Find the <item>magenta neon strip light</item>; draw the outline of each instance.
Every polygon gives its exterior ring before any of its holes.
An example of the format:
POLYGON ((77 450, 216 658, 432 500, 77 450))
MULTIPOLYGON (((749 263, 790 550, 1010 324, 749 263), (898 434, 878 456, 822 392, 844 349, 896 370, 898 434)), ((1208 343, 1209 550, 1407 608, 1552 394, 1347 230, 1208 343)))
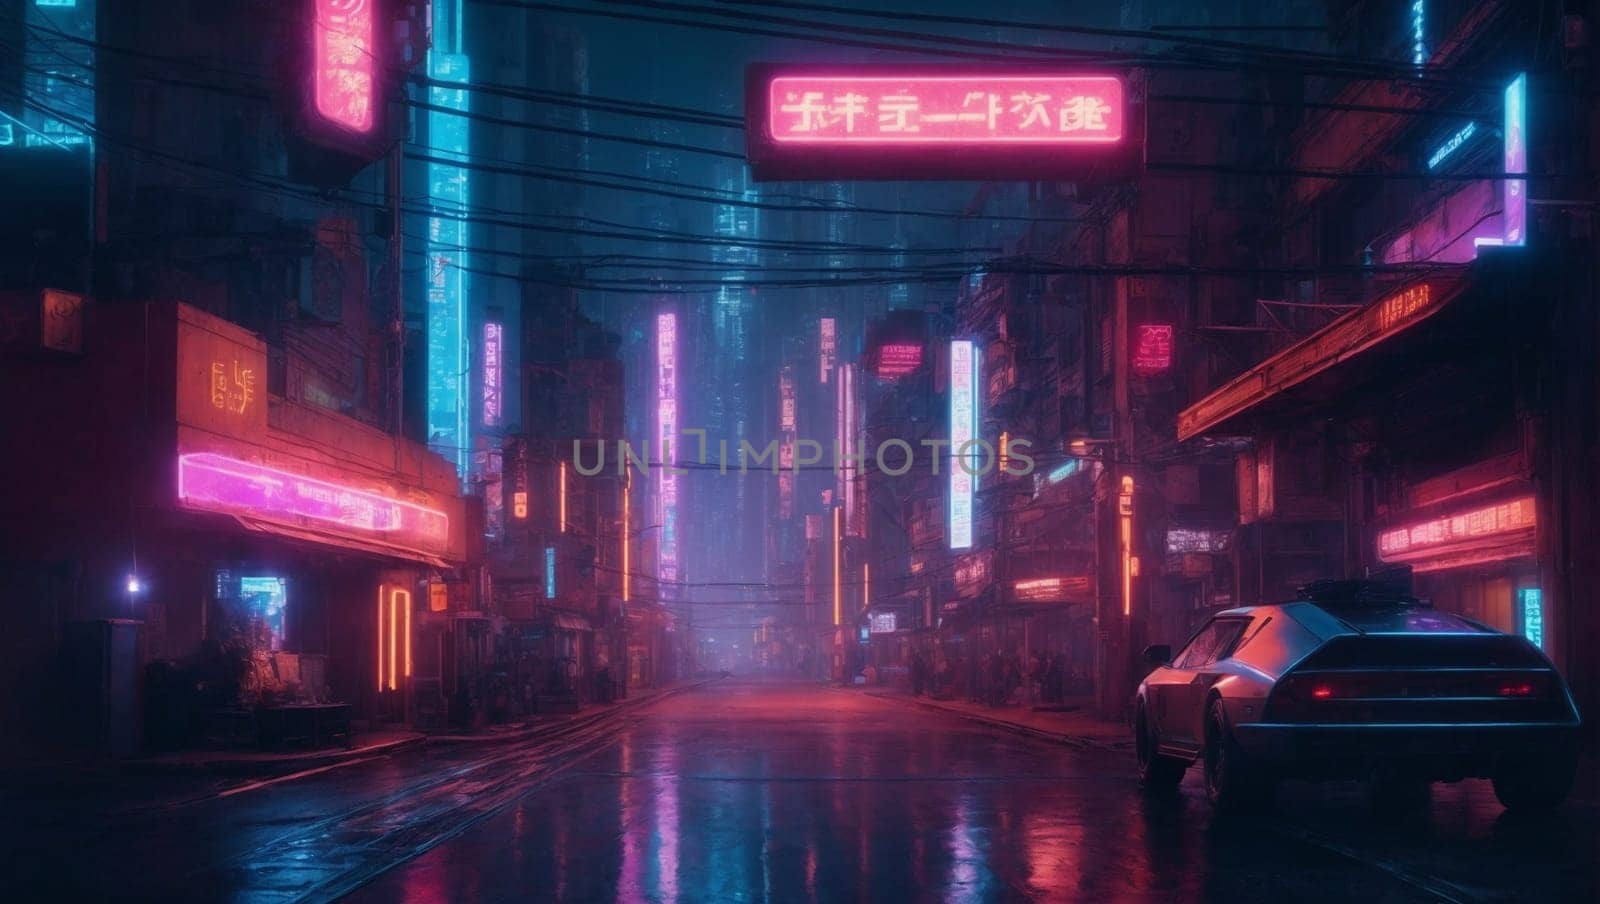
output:
POLYGON ((768 87, 768 128, 773 142, 842 145, 1026 144, 1067 146, 1115 144, 1123 140, 1127 122, 1123 82, 1116 76, 928 76, 796 76, 773 77, 768 87))
POLYGON ((275 522, 333 530, 354 535, 374 536, 393 543, 407 543, 430 549, 444 548, 449 538, 448 516, 443 512, 378 494, 212 453, 196 453, 179 455, 178 497, 186 507, 239 514, 275 522))
POLYGON ((661 312, 656 319, 657 361, 657 453, 660 457, 657 515, 663 529, 658 548, 658 579, 665 581, 677 581, 679 566, 677 525, 677 505, 678 497, 676 476, 668 470, 674 466, 677 458, 675 446, 677 437, 676 316, 670 312, 661 312))

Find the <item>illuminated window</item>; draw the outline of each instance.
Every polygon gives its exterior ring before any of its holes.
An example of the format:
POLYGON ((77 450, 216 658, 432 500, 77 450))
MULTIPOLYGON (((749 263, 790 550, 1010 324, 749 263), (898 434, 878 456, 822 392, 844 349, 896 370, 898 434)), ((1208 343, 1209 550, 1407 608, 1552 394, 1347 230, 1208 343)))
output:
POLYGON ((240 576, 239 581, 239 593, 253 624, 258 626, 259 636, 267 642, 269 650, 278 651, 283 650, 286 637, 286 579, 274 576, 240 576))

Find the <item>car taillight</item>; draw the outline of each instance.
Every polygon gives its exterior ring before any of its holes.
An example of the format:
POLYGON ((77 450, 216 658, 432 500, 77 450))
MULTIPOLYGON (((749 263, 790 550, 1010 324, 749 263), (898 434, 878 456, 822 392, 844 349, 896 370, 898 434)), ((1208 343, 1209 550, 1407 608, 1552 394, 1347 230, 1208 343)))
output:
POLYGON ((1332 698, 1335 694, 1334 689, 1331 685, 1323 684, 1318 684, 1312 688, 1311 695, 1314 699, 1323 700, 1332 698))
POLYGON ((1537 694, 1538 690, 1533 682, 1525 681, 1502 684, 1499 689, 1499 695, 1505 697, 1531 697, 1537 694))

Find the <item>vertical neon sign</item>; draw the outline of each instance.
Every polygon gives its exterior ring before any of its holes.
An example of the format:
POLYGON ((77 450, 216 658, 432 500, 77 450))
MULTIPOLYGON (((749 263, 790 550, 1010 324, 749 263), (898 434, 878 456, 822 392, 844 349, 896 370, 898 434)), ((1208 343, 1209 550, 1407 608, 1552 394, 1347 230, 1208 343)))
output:
POLYGON ((662 532, 658 558, 658 578, 664 581, 678 580, 677 489, 676 476, 669 471, 677 460, 673 441, 677 434, 676 351, 676 318, 674 313, 665 312, 657 315, 657 447, 659 455, 657 513, 662 532))
POLYGON ((1521 614, 1522 633, 1535 647, 1544 648, 1544 638, 1542 590, 1536 587, 1530 587, 1519 590, 1521 614))
POLYGON ((977 444, 977 390, 980 366, 979 354, 971 340, 952 340, 950 347, 950 387, 949 391, 950 449, 948 531, 950 549, 967 549, 973 546, 973 504, 978 485, 977 466, 973 459, 977 444))
MULTIPOLYGON (((1527 169, 1526 130, 1526 73, 1517 76, 1505 90, 1504 169, 1506 173, 1525 173, 1527 169)), ((1527 181, 1523 178, 1514 179, 1508 178, 1504 180, 1503 244, 1509 246, 1524 246, 1526 239, 1527 181)))
POLYGON ((556 598, 557 587, 556 578, 556 549, 552 546, 546 546, 545 551, 545 598, 551 600, 556 598))
POLYGON ((482 370, 483 424, 492 427, 500 425, 503 414, 502 398, 503 374, 502 358, 503 354, 503 324, 489 320, 483 326, 482 370))
POLYGON ((780 373, 780 403, 779 484, 780 518, 789 519, 793 514, 795 451, 797 439, 797 421, 795 383, 792 368, 785 366, 780 373))
POLYGON ((825 385, 829 383, 835 365, 837 345, 836 330, 836 322, 834 318, 821 318, 819 326, 819 378, 821 383, 825 385))
POLYGON ((838 377, 836 395, 836 450, 837 496, 843 501, 846 533, 862 537, 864 533, 856 502, 858 490, 857 484, 861 477, 857 461, 860 454, 856 425, 855 377, 856 369, 854 364, 840 364, 837 369, 838 377))
POLYGON ((317 113, 328 121, 342 128, 361 133, 370 132, 374 123, 374 29, 373 0, 316 0, 314 32, 314 97, 317 113))
MULTIPOLYGON (((434 83, 427 91, 430 104, 438 108, 427 113, 429 152, 437 161, 428 163, 428 189, 430 212, 427 222, 427 249, 426 280, 428 353, 427 425, 430 447, 455 464, 459 475, 465 480, 469 465, 469 412, 463 389, 468 367, 466 334, 467 304, 468 237, 465 216, 469 209, 470 191, 467 169, 450 161, 466 161, 469 150, 469 126, 466 117, 450 111, 468 110, 468 92, 464 89, 434 83)), ((433 5, 434 48, 428 53, 428 75, 436 82, 466 85, 469 81, 469 60, 462 50, 460 0, 438 0, 433 5)))
POLYGON ((1427 60, 1427 52, 1425 44, 1425 0, 1413 0, 1410 13, 1411 23, 1411 48, 1412 64, 1419 68, 1424 66, 1427 60))

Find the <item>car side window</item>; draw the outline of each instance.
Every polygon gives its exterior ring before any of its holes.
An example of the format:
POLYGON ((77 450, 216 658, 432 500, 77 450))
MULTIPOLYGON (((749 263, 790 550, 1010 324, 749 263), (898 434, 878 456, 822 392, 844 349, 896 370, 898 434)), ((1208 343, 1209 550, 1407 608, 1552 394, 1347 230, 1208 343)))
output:
POLYGON ((1223 625, 1214 619, 1202 628, 1173 660, 1174 668, 1194 668, 1203 665, 1216 647, 1223 625))
POLYGON ((1249 624, 1249 619, 1228 619, 1220 624, 1225 625, 1217 646, 1209 660, 1203 664, 1208 665, 1222 659, 1231 656, 1249 624))
POLYGON ((1174 667, 1188 669, 1201 668, 1215 662, 1229 653, 1248 623, 1245 619, 1215 619, 1200 631, 1174 660, 1174 667))

